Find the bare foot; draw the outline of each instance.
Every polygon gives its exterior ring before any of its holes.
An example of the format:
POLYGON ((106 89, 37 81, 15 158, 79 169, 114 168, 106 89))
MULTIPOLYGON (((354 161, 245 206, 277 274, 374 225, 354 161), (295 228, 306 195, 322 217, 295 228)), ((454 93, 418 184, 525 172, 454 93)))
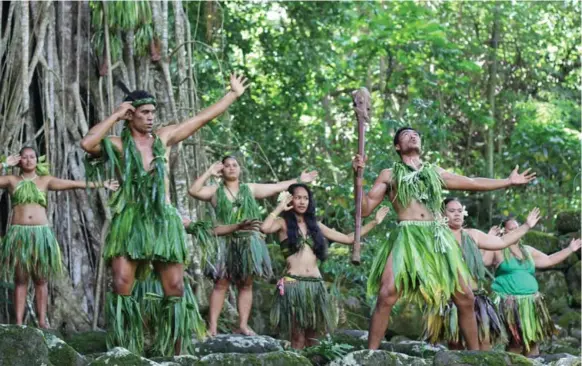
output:
POLYGON ((234 331, 235 334, 241 334, 247 336, 255 336, 257 335, 253 330, 248 327, 241 327, 234 331))
POLYGON ((207 335, 208 338, 211 338, 217 336, 217 332, 216 330, 212 331, 214 330, 208 330, 206 335, 207 335))

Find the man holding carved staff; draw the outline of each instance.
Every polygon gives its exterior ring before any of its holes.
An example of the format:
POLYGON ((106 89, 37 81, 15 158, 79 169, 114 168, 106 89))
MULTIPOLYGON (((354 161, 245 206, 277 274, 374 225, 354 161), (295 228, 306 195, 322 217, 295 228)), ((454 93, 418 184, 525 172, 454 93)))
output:
MULTIPOLYGON (((411 127, 399 128, 394 137, 394 146, 401 159, 390 169, 384 169, 377 178, 371 190, 362 197, 362 215, 366 217, 388 196, 398 216, 398 224, 378 253, 368 279, 368 294, 379 294, 371 322, 368 340, 368 349, 378 349, 387 328, 391 310, 399 297, 403 296, 433 309, 442 308, 451 297, 458 309, 459 325, 468 349, 479 350, 477 326, 474 310, 474 296, 469 285, 470 274, 464 262, 462 252, 441 214, 442 192, 443 188, 451 190, 490 191, 528 183, 535 178, 535 173, 528 174, 529 169, 520 174, 517 166, 507 179, 470 178, 448 172, 441 168, 421 161, 421 139, 419 133, 411 127)), ((354 171, 364 168, 364 159, 356 154, 352 163, 354 171)))

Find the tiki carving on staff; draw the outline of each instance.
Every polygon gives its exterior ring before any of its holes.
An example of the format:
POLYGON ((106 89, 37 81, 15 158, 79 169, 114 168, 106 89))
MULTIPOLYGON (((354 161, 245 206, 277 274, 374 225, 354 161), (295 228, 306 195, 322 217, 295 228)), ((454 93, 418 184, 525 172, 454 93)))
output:
MULTIPOLYGON (((364 87, 362 87, 352 93, 353 106, 356 116, 358 127, 358 153, 365 161, 365 137, 366 125, 370 122, 371 114, 371 99, 369 91, 364 87)), ((355 221, 355 232, 352 256, 351 260, 353 264, 360 265, 360 251, 361 223, 362 219, 363 169, 359 166, 356 173, 356 181, 355 204, 356 208, 355 221)))

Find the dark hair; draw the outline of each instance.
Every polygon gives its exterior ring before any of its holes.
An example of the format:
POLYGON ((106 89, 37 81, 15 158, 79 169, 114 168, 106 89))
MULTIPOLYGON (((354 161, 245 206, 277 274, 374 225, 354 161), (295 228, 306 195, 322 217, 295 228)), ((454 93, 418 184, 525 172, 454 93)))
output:
POLYGON ((420 137, 420 133, 415 129, 411 127, 407 126, 406 127, 402 127, 397 130, 394 136, 394 138, 393 143, 395 147, 399 142, 399 138, 402 133, 408 130, 415 131, 420 137))
POLYGON ((117 81, 116 84, 126 95, 125 99, 124 97, 124 102, 131 102, 136 101, 142 99, 155 98, 152 94, 144 90, 139 90, 129 91, 129 90, 125 84, 121 81, 117 81))
POLYGON ((233 155, 228 155, 224 156, 221 160, 222 164, 223 164, 227 161, 225 160, 231 159, 235 160, 238 164, 238 159, 233 155))
POLYGON ((502 227, 505 228, 507 223, 511 221, 516 221, 517 223, 517 218, 515 216, 511 215, 506 217, 502 220, 502 227))
POLYGON ((19 155, 23 155, 21 154, 26 150, 31 150, 35 153, 35 157, 38 158, 39 156, 39 155, 38 151, 34 148, 30 146, 25 146, 20 149, 19 155))
MULTIPOLYGON (((318 225, 315 213, 315 201, 311 191, 306 184, 297 183, 289 186, 288 191, 292 195, 297 188, 302 188, 307 191, 309 202, 307 209, 304 215, 304 219, 307 225, 308 233, 314 241, 314 253, 319 260, 324 261, 327 257, 328 244, 321 231, 318 225)), ((286 223, 287 231, 287 241, 292 252, 298 251, 299 227, 297 222, 297 218, 294 212, 291 210, 282 213, 282 216, 286 223)))
POLYGON ((461 203, 461 201, 456 197, 447 197, 447 198, 443 200, 443 209, 445 209, 448 204, 449 203, 455 201, 461 203))

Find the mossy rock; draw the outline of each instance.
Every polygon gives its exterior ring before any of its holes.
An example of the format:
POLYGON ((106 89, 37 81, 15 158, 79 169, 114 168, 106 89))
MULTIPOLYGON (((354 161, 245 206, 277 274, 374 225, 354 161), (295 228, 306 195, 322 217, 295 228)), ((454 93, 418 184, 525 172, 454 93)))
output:
POLYGON ((85 331, 87 332, 72 333, 64 337, 65 342, 74 349, 81 354, 84 355, 95 353, 103 353, 107 352, 106 337, 106 331, 85 331))
POLYGON ((581 325, 581 312, 571 309, 570 309, 558 318, 556 322, 557 325, 569 331, 573 329, 580 329, 581 325))
POLYGON ((270 313, 274 303, 275 297, 275 286, 263 281, 255 281, 253 285, 253 303, 250 320, 250 327, 258 334, 273 336, 277 335, 270 323, 270 313))
POLYGON ((561 354, 563 353, 575 355, 580 355, 581 353, 580 341, 573 337, 565 337, 563 338, 556 339, 551 342, 547 342, 543 343, 540 347, 540 351, 545 354, 561 354))
POLYGON ((203 342, 198 343, 194 345, 195 355, 199 356, 203 356, 215 353, 265 353, 269 352, 284 351, 280 344, 276 339, 266 336, 246 336, 238 334, 229 334, 227 335, 220 335, 210 338, 203 342))
POLYGON ((90 362, 88 366, 158 366, 159 364, 134 354, 124 348, 116 347, 92 361, 90 362))
POLYGON ((562 249, 559 239, 553 235, 538 231, 528 231, 522 239, 522 244, 528 245, 545 253, 550 254, 558 251, 562 249))
POLYGON ((353 346, 357 350, 359 350, 367 348, 368 331, 361 330, 343 329, 337 329, 331 336, 334 343, 343 344, 347 344, 353 346))
POLYGON ((573 211, 564 211, 559 213, 556 218, 556 224, 555 226, 557 231, 561 233, 568 233, 580 231, 581 215, 580 211, 571 210, 573 211))
POLYGON ((42 332, 35 328, 25 326, 7 325, 0 325, 0 366, 34 366, 38 365, 57 366, 61 364, 53 364, 49 357, 49 350, 42 332))
POLYGON ((49 350, 49 359, 54 365, 65 366, 83 366, 87 364, 87 360, 73 348, 55 335, 47 331, 43 331, 46 344, 49 350))
POLYGON ((419 339, 422 335, 424 328, 423 314, 418 305, 409 302, 404 299, 397 302, 392 311, 388 328, 387 335, 389 339, 396 335, 402 335, 412 339, 419 339))
POLYGON ((521 355, 507 352, 487 351, 441 351, 436 354, 434 360, 433 366, 472 366, 470 365, 480 366, 484 365, 491 366, 511 366, 515 365, 524 366, 533 366, 534 362, 521 355))
POLYGON ((573 355, 564 353, 558 354, 541 354, 536 360, 541 361, 544 365, 553 366, 569 366, 580 365, 580 358, 573 355))
POLYGON ((570 293, 572 297, 573 305, 579 308, 582 304, 581 295, 581 290, 582 268, 582 262, 577 260, 576 264, 571 267, 568 271, 566 276, 570 293))
POLYGON ((200 359, 196 365, 213 366, 296 366, 308 366, 312 364, 308 359, 294 352, 286 351, 277 351, 257 354, 239 353, 218 353, 205 356, 200 359))
POLYGON ((380 349, 398 353, 400 353, 415 357, 430 358, 434 357, 438 352, 447 350, 447 348, 441 345, 432 345, 426 342, 418 341, 402 341, 397 343, 391 342, 382 342, 380 349))
POLYGON ((378 365, 389 366, 403 366, 407 365, 420 366, 427 366, 431 364, 428 360, 399 353, 380 350, 361 350, 352 352, 341 358, 330 363, 330 366, 374 366, 378 365))
POLYGON ((568 287, 564 273, 560 271, 552 270, 542 271, 534 273, 539 285, 539 291, 544 295, 544 299, 548 307, 551 315, 562 315, 568 311, 568 287))
POLYGON ((161 364, 165 366, 175 365, 180 366, 197 366, 200 358, 192 355, 180 355, 182 356, 164 357, 154 357, 150 359, 150 360, 161 364))

